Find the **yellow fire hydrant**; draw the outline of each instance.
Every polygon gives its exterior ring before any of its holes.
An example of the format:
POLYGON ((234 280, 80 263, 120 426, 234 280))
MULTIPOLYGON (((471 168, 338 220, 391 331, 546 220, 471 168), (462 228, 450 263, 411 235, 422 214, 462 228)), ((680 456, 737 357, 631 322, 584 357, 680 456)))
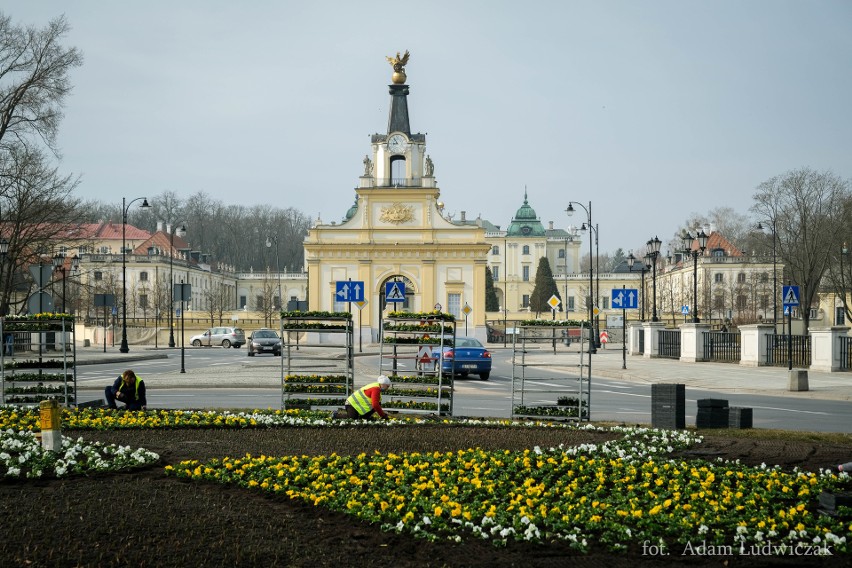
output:
POLYGON ((61 410, 57 401, 52 399, 41 401, 39 405, 42 447, 47 451, 60 452, 62 445, 61 426, 61 410))

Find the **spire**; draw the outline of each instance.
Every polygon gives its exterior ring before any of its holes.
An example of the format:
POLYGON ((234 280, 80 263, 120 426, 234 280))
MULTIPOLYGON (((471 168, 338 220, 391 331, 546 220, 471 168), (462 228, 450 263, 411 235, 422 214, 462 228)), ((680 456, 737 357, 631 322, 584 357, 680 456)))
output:
POLYGON ((387 133, 396 132, 401 132, 409 136, 411 135, 407 102, 407 96, 409 92, 409 86, 404 84, 400 85, 393 84, 388 86, 391 97, 391 101, 387 133))
POLYGON ((389 119, 387 133, 396 132, 401 132, 410 137, 410 130, 409 117, 407 103, 407 96, 409 92, 408 85, 405 84, 406 76, 404 67, 408 62, 410 55, 407 50, 402 57, 397 51, 396 57, 385 57, 393 68, 392 80, 393 84, 389 85, 391 100, 389 119))

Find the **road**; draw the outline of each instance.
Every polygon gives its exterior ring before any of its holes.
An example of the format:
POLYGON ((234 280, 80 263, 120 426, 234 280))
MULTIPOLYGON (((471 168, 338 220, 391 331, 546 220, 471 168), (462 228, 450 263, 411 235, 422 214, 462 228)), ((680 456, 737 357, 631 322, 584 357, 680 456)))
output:
MULTIPOLYGON (((281 396, 279 385, 281 359, 267 356, 247 357, 245 349, 186 349, 185 369, 193 371, 189 378, 207 379, 198 369, 210 369, 210 376, 224 377, 221 381, 202 388, 192 385, 157 388, 158 377, 173 376, 180 368, 180 353, 171 353, 170 358, 134 362, 131 367, 148 382, 150 408, 280 408, 281 396), (227 378, 238 374, 251 376, 253 380, 243 386, 235 386, 227 378)), ((806 398, 782 397, 749 393, 686 388, 686 424, 694 426, 698 400, 706 398, 725 398, 730 406, 752 408, 755 428, 829 432, 849 432, 852 402, 806 398)), ((454 416, 509 418, 512 401, 512 375, 511 352, 501 350, 494 353, 494 367, 489 381, 482 381, 475 377, 456 381, 456 395, 454 401, 454 416)), ((591 394, 591 418, 596 421, 615 421, 630 424, 651 424, 651 384, 593 376, 591 394)), ((78 386, 81 401, 99 397, 98 392, 122 371, 111 365, 82 365, 78 367, 78 386)), ((369 376, 378 370, 378 357, 374 355, 355 357, 358 376, 369 376)), ((554 388, 565 387, 557 378, 570 372, 563 369, 548 369, 554 388)), ((553 399, 533 400, 526 402, 553 404, 553 399)), ((546 380, 536 381, 546 386, 546 380)))

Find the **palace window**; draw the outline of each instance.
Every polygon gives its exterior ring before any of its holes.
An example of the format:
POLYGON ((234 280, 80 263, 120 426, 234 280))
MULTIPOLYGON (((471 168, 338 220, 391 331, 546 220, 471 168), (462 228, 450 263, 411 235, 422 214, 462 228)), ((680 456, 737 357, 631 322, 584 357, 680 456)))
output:
POLYGON ((522 277, 523 281, 529 281, 530 279, 530 267, 528 266, 523 266, 523 272, 522 277))
POLYGON ((529 245, 524 245, 522 248, 522 254, 526 255, 530 254, 530 252, 529 245))
POLYGON ((724 275, 721 273, 717 273, 715 274, 714 275, 714 283, 722 283, 724 280, 724 275))
POLYGON ((493 266, 491 269, 492 275, 492 279, 497 282, 500 278, 499 266, 493 266))

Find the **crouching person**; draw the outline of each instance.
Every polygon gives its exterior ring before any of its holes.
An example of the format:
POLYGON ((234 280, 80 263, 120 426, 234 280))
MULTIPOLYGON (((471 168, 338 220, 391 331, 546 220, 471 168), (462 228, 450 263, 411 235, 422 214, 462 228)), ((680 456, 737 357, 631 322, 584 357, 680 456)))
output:
POLYGON ((116 379, 113 384, 105 388, 105 399, 108 407, 112 409, 117 409, 116 401, 122 402, 126 405, 123 409, 130 410, 146 410, 147 405, 145 384, 143 380, 135 375, 134 371, 130 370, 126 370, 123 374, 116 379))
POLYGON ((390 388, 391 382, 389 378, 381 374, 375 382, 369 383, 351 395, 346 401, 345 408, 348 418, 357 419, 371 419, 374 413, 379 415, 383 419, 387 420, 388 416, 381 407, 381 396, 382 392, 390 388))

